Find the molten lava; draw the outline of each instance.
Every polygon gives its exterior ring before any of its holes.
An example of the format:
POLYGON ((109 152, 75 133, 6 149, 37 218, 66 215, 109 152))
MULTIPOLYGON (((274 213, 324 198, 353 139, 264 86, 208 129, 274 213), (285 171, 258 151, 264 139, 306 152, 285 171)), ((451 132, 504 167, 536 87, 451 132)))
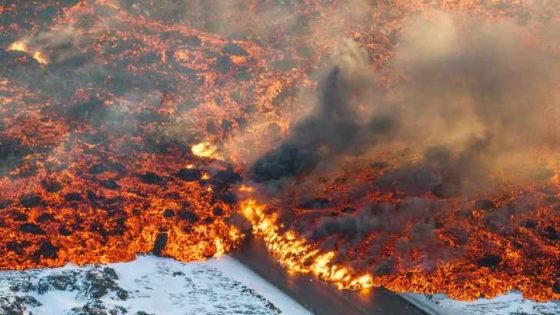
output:
MULTIPOLYGON (((374 6, 364 1, 301 1, 294 3, 271 1, 229 1, 222 7, 194 1, 116 0, 15 1, 0 6, 0 228, 0 270, 132 260, 138 253, 151 253, 186 261, 206 259, 227 253, 242 245, 248 234, 263 238, 270 252, 290 271, 313 274, 343 290, 382 286, 397 292, 444 293, 459 300, 492 297, 517 289, 527 298, 543 301, 560 298, 560 190, 557 147, 534 152, 528 162, 547 166, 530 171, 533 180, 511 183, 504 179, 497 188, 468 195, 450 195, 446 186, 414 192, 416 181, 433 183, 438 177, 418 169, 411 178, 399 175, 406 164, 418 160, 405 145, 378 149, 375 156, 353 156, 326 166, 321 174, 298 173, 299 164, 288 170, 294 174, 291 183, 273 173, 276 186, 250 182, 252 163, 287 138, 294 125, 310 111, 298 104, 317 98, 314 93, 334 48, 344 38, 349 38, 366 52, 363 56, 377 76, 376 88, 386 91, 389 99, 398 97, 395 87, 412 75, 392 67, 402 30, 419 12, 463 12, 495 21, 510 19, 521 26, 527 46, 543 46, 558 58, 560 42, 549 32, 534 34, 530 32, 560 24, 558 5, 541 1, 511 1, 510 5, 492 1, 377 1, 374 6)), ((372 115, 363 105, 357 104, 360 119, 372 115)), ((506 179, 512 170, 507 168, 491 176, 506 179)), ((334 152, 318 145, 317 152, 334 152)))
POLYGON ((332 282, 340 289, 364 289, 373 286, 373 280, 371 274, 366 274, 357 276, 352 274, 348 268, 340 265, 336 265, 332 263, 335 253, 331 252, 322 253, 314 246, 301 239, 292 231, 288 231, 284 233, 279 231, 284 227, 278 223, 274 215, 267 215, 265 212, 265 206, 257 204, 255 200, 247 200, 241 203, 241 210, 244 216, 250 220, 253 226, 253 231, 256 236, 263 238, 268 248, 279 260, 284 265, 291 270, 302 273, 311 273, 326 281, 332 282))

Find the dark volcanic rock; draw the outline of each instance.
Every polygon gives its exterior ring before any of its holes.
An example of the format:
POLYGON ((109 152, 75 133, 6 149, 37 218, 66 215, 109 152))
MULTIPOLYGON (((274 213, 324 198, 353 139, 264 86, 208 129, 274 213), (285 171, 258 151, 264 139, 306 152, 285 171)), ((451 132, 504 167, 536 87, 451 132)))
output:
POLYGON ((39 206, 43 204, 43 202, 42 198, 38 195, 25 195, 27 196, 23 196, 20 198, 20 202, 24 207, 28 208, 35 207, 39 206))
POLYGON ((182 168, 184 169, 180 169, 176 174, 177 175, 175 176, 184 181, 191 182, 200 180, 202 176, 202 171, 198 169, 192 169, 182 168))
POLYGON ((483 218, 483 222, 486 227, 493 232, 497 232, 508 224, 509 220, 508 212, 504 209, 496 209, 496 211, 490 212, 485 214, 483 218))
POLYGON ((20 212, 15 211, 13 214, 13 217, 15 221, 27 221, 28 219, 28 215, 25 214, 20 212))
POLYGON ((64 236, 68 236, 72 234, 71 230, 70 232, 66 227, 63 226, 60 226, 58 231, 59 231, 60 234, 64 236))
POLYGON ((0 201, 0 209, 4 209, 11 205, 12 203, 12 201, 10 200, 4 200, 0 201))
POLYGON ((45 190, 46 191, 50 193, 54 193, 58 192, 62 188, 62 184, 59 182, 55 180, 43 180, 41 183, 41 185, 45 190))
POLYGON ((194 35, 190 36, 188 36, 183 39, 184 43, 190 46, 194 46, 196 47, 200 46, 202 42, 200 38, 198 36, 194 35))
POLYGON ((114 315, 123 315, 127 313, 126 309, 121 306, 117 306, 108 309, 103 303, 102 301, 98 300, 94 300, 89 302, 82 306, 72 308, 68 314, 69 315, 103 315, 107 314, 114 315))
POLYGON ((43 242, 39 249, 33 255, 36 260, 41 257, 46 258, 52 259, 56 259, 58 254, 59 247, 54 246, 53 244, 48 241, 44 241, 46 242, 43 242))
POLYGON ((545 235, 547 238, 553 241, 559 240, 560 239, 560 235, 557 229, 552 226, 549 226, 544 229, 544 230, 546 234, 545 235))
POLYGON ((226 44, 222 50, 223 53, 231 55, 242 56, 247 56, 248 54, 246 50, 239 46, 235 44, 229 43, 230 44, 226 44))
POLYGON ((41 223, 42 222, 52 221, 54 220, 54 216, 48 213, 43 213, 37 218, 37 222, 41 223))
POLYGON ((116 287, 116 280, 119 278, 113 268, 106 267, 101 270, 92 270, 86 274, 87 284, 87 291, 89 296, 95 299, 98 299, 104 296, 111 290, 116 287))
POLYGON ((455 227, 450 227, 447 231, 446 229, 446 234, 450 235, 458 245, 465 245, 468 241, 470 237, 468 233, 468 232, 463 229, 455 227))
POLYGON ((557 294, 560 294, 560 279, 555 281, 552 287, 553 292, 557 294))
POLYGON ((216 216, 220 216, 224 214, 224 210, 220 207, 215 207, 213 210, 213 215, 216 216))
POLYGON ((370 164, 370 167, 375 170, 381 170, 386 168, 390 166, 390 164, 386 162, 382 161, 378 161, 370 164))
POLYGON ((236 203, 237 202, 237 198, 235 194, 232 192, 228 191, 223 193, 222 193, 217 196, 218 198, 219 199, 223 201, 224 203, 232 205, 236 203))
POLYGON ((501 261, 501 257, 497 255, 492 254, 488 254, 477 261, 477 265, 480 267, 486 267, 493 268, 499 265, 501 261))
POLYGON ((537 224, 538 223, 534 220, 528 219, 530 220, 524 221, 522 225, 527 228, 532 229, 536 228, 537 224))
POLYGON ((157 236, 153 246, 152 253, 156 256, 161 256, 161 254, 163 250, 166 246, 168 238, 168 236, 166 232, 159 232, 157 236))
POLYGON ((357 210, 355 208, 351 207, 346 207, 340 210, 344 213, 353 213, 357 210))
POLYGON ((139 174, 138 176, 140 180, 144 183, 149 184, 161 185, 164 183, 164 179, 160 176, 155 173, 151 172, 146 172, 148 173, 139 174))
POLYGON ((241 181, 243 179, 242 178, 238 173, 234 172, 232 168, 228 166, 227 170, 218 171, 212 176, 211 183, 215 186, 220 189, 225 189, 230 187, 231 185, 241 181))
POLYGON ((166 218, 170 218, 174 216, 175 214, 175 212, 171 209, 165 209, 163 213, 163 216, 166 218))
POLYGON ((44 230, 39 227, 38 225, 31 223, 25 223, 21 225, 20 224, 19 230, 25 233, 40 235, 42 235, 46 234, 44 230))
POLYGON ((76 282, 76 275, 73 273, 64 273, 62 274, 56 274, 50 275, 44 278, 40 279, 37 285, 37 292, 40 294, 44 294, 51 291, 55 290, 70 291, 78 290, 78 286, 76 282))
POLYGON ((119 188, 120 186, 113 180, 104 180, 100 182, 100 185, 105 188, 112 190, 115 190, 119 188))
POLYGON ((69 202, 78 202, 83 201, 83 197, 78 193, 72 192, 74 193, 67 193, 65 196, 65 200, 69 202))
POLYGON ((106 162, 101 164, 96 164, 89 168, 88 172, 94 175, 109 171, 114 172, 122 173, 126 169, 124 165, 117 163, 106 162))
POLYGON ((24 252, 25 248, 29 247, 32 243, 28 241, 16 242, 12 241, 7 244, 6 249, 13 252, 20 254, 21 254, 24 252))
POLYGON ((228 72, 231 70, 232 64, 230 57, 223 55, 225 56, 219 56, 216 60, 216 68, 219 72, 224 73, 228 72))
POLYGON ((474 207, 477 209, 487 210, 496 208, 496 206, 492 201, 484 199, 480 200, 477 200, 474 207))
POLYGON ((19 141, 17 139, 13 139, 0 136, 0 175, 8 174, 12 170, 20 165, 22 161, 23 157, 30 153, 32 149, 25 146, 19 141))
POLYGON ((196 223, 199 219, 197 215, 193 212, 189 210, 183 210, 178 213, 178 218, 189 222, 192 224, 196 223))
POLYGON ((298 205, 298 208, 307 209, 323 209, 329 206, 330 201, 328 199, 324 198, 314 198, 305 201, 298 205))

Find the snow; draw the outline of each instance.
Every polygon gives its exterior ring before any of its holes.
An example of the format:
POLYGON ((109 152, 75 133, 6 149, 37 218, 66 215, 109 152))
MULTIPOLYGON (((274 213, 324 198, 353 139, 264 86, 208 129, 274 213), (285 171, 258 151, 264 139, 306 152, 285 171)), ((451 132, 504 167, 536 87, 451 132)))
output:
POLYGON ((246 285, 262 295, 283 311, 284 314, 299 314, 303 315, 307 314, 311 314, 310 312, 278 289, 236 260, 226 255, 224 258, 212 261, 216 264, 218 269, 221 270, 230 277, 246 285))
POLYGON ((555 314, 560 314, 560 301, 537 302, 522 298, 521 293, 515 291, 492 299, 480 299, 473 301, 458 301, 441 294, 431 295, 412 294, 410 293, 400 295, 415 304, 429 313, 436 314, 479 315, 537 315, 544 314, 548 315, 555 314))
MULTIPOLYGON (((111 266, 118 273, 120 281, 119 285, 123 288, 130 291, 140 288, 138 295, 130 307, 134 311, 143 310, 149 313, 166 314, 184 314, 196 311, 202 311, 201 305, 212 312, 221 307, 218 303, 218 298, 226 298, 237 299, 237 296, 229 296, 228 288, 223 286, 218 280, 225 278, 241 283, 259 294, 276 307, 281 310, 282 314, 310 314, 306 309, 231 257, 225 256, 203 262, 197 262, 186 264, 170 259, 150 256, 141 256, 132 263, 118 263, 111 266), (181 278, 172 276, 173 272, 184 272, 194 283, 196 290, 189 290, 190 285, 185 285, 185 281, 181 278), (162 303, 165 299, 167 303, 162 303)), ((251 304, 251 300, 243 300, 238 303, 251 304)))
MULTIPOLYGON (((70 264, 60 268, 0 272, 0 314, 74 315, 81 314, 113 314, 117 315, 158 314, 170 315, 181 314, 208 314, 215 315, 238 314, 269 314, 306 315, 311 313, 301 305, 233 258, 228 255, 202 262, 183 263, 170 259, 151 256, 138 256, 135 261, 102 265, 75 266, 70 264)), ((484 315, 515 315, 560 314, 560 301, 540 303, 524 299, 518 291, 492 299, 482 299, 470 302, 452 300, 444 295, 401 294, 405 298, 431 314, 484 315)))
POLYGON ((80 314, 84 311, 97 307, 102 310, 101 314, 166 314, 285 314, 304 315, 312 313, 231 257, 225 256, 203 262, 182 263, 171 259, 148 256, 138 256, 135 261, 102 265, 90 265, 81 267, 69 265, 59 268, 0 272, 0 313, 7 311, 1 307, 18 307, 23 305, 24 310, 23 314, 80 314), (24 296, 33 298, 39 303, 8 303, 24 296), (101 297, 95 296, 94 290, 100 287, 109 288, 101 297), (128 293, 125 299, 119 297, 119 291, 128 293), (56 279, 66 279, 58 285, 56 279), (100 286, 92 278, 99 279, 100 286), (106 266, 115 271, 108 272, 106 266))

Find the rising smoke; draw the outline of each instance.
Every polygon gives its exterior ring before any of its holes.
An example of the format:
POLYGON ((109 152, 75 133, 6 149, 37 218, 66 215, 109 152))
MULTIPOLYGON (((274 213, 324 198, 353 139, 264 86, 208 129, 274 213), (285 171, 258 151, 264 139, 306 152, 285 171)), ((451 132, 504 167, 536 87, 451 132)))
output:
POLYGON ((375 94, 372 88, 373 79, 368 68, 365 54, 352 42, 346 41, 335 58, 335 64, 322 83, 320 101, 317 107, 308 118, 296 124, 293 129, 291 134, 277 150, 268 153, 262 158, 257 160, 252 170, 252 178, 258 182, 262 182, 300 175, 311 170, 318 163, 345 154, 357 153, 363 150, 364 146, 373 144, 381 137, 389 133, 393 127, 395 118, 390 114, 378 112, 369 112, 368 108, 362 109, 362 101, 375 101, 375 94))
POLYGON ((251 178, 257 182, 277 182, 311 173, 319 169, 318 164, 333 163, 345 157, 361 154, 365 155, 376 147, 400 144, 409 148, 410 160, 402 163, 401 167, 389 172, 377 182, 381 188, 419 192, 430 191, 442 196, 470 193, 496 185, 496 175, 511 181, 545 179, 552 173, 536 163, 533 156, 538 150, 555 148, 560 140, 556 125, 560 114, 558 107, 558 97, 554 89, 557 79, 558 62, 547 54, 546 43, 529 42, 527 31, 511 21, 496 21, 484 18, 430 11, 430 18, 420 16, 404 29, 390 66, 408 77, 388 92, 383 92, 378 88, 379 76, 371 67, 364 52, 354 43, 344 42, 333 59, 332 67, 323 80, 320 90, 319 102, 309 116, 294 125, 289 135, 280 146, 256 160, 251 170, 251 178))

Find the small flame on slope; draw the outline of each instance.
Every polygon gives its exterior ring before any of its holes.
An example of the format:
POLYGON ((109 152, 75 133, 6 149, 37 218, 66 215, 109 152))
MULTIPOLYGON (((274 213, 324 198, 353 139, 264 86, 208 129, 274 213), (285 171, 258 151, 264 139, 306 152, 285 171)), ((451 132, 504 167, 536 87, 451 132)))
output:
POLYGON ((34 51, 36 52, 33 52, 32 56, 35 60, 41 64, 45 65, 49 63, 48 62, 45 56, 39 51, 34 51))
POLYGON ((215 252, 214 257, 218 257, 222 256, 225 252, 225 249, 221 239, 218 237, 216 237, 214 241, 216 249, 216 254, 215 252))
POLYGON ((16 51, 23 52, 28 54, 39 63, 43 65, 49 64, 48 63, 48 61, 46 57, 40 50, 31 51, 28 45, 25 41, 16 41, 8 46, 7 51, 16 51))
POLYGON ((23 41, 16 41, 8 46, 7 50, 9 51, 13 51, 28 52, 28 48, 27 44, 23 41))
POLYGON ((196 144, 191 147, 191 152, 195 155, 201 157, 209 158, 212 157, 216 157, 217 150, 218 148, 213 144, 209 142, 202 142, 197 144, 196 144))

